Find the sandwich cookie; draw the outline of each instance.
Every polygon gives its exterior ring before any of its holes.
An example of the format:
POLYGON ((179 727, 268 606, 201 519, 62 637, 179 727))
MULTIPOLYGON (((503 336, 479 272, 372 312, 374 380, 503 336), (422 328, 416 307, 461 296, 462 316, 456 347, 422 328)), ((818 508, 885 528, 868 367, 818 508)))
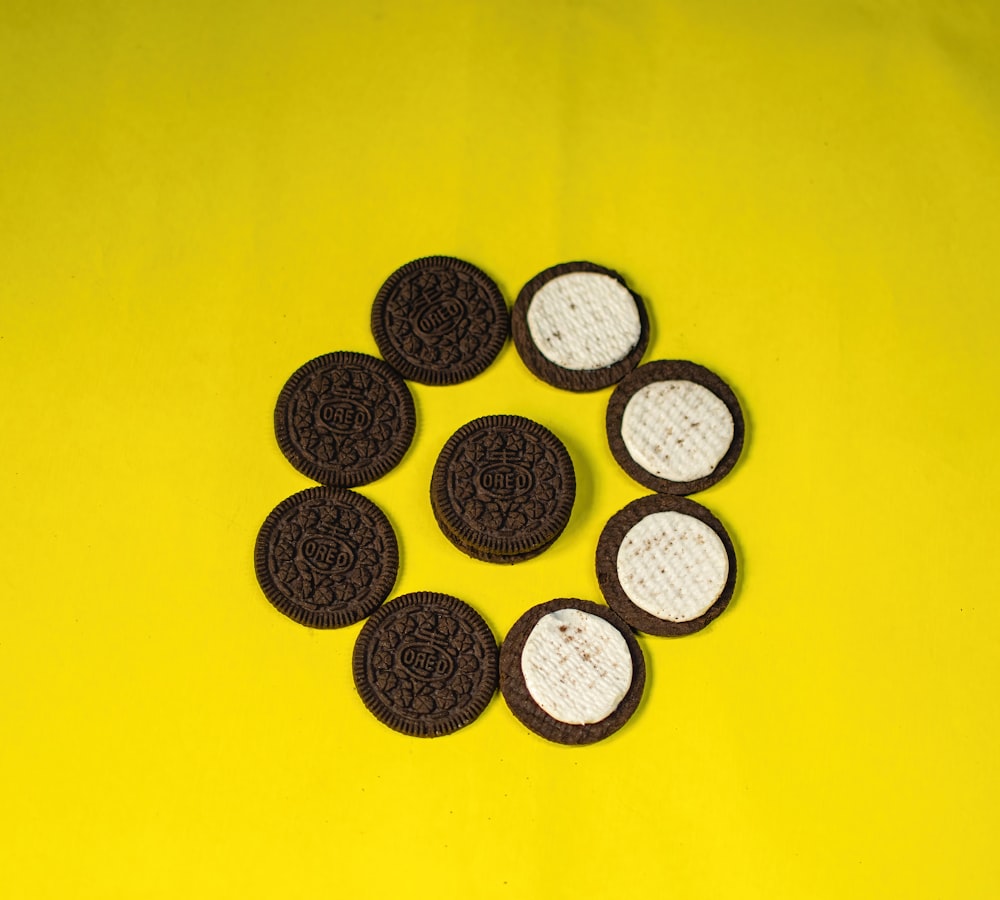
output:
POLYGON ((645 684, 645 661, 637 641, 623 621, 609 608, 592 602, 575 599, 557 599, 533 607, 518 619, 502 644, 500 660, 500 689, 513 715, 534 732, 551 741, 566 744, 588 744, 603 739, 621 728, 637 709, 645 684))
POLYGON ((737 576, 736 556, 730 536, 719 520, 704 507, 688 499, 664 494, 642 497, 629 504, 609 520, 598 541, 596 564, 598 581, 607 603, 625 622, 642 632, 662 636, 686 635, 702 629, 723 612, 732 598, 737 576))
POLYGON ((421 737, 434 737, 451 733, 475 720, 491 701, 498 684, 498 647, 491 629, 475 609, 453 596, 429 592, 417 592, 400 596, 380 608, 362 628, 353 653, 353 676, 358 693, 367 708, 382 722, 400 733, 421 737))
POLYGON ((444 535, 460 550, 477 559, 499 563, 515 563, 538 555, 554 542, 568 524, 575 497, 575 474, 572 461, 564 445, 552 432, 532 420, 512 415, 491 415, 469 422, 448 439, 436 462, 431 481, 430 498, 435 517, 444 535))
POLYGON ((396 270, 381 287, 372 307, 371 328, 382 356, 405 378, 430 385, 451 385, 470 379, 488 367, 502 348, 509 332, 509 314, 502 294, 492 279, 472 264, 450 257, 436 256, 415 260, 396 270))
POLYGON ((385 600, 396 581, 399 561, 397 539, 387 518, 373 502, 359 494, 339 488, 319 487, 308 489, 286 499, 273 510, 262 525, 255 546, 255 575, 266 597, 282 613, 299 623, 316 628, 335 628, 350 625, 370 615, 385 600))
POLYGON ((401 461, 413 438, 415 427, 415 412, 413 400, 404 380, 384 361, 364 354, 342 351, 321 356, 306 363, 291 376, 279 395, 274 414, 276 439, 283 453, 297 470, 323 484, 342 487, 355 487, 379 479, 401 461))
POLYGON ((660 360, 641 366, 619 384, 611 396, 607 410, 606 425, 610 449, 621 467, 634 479, 645 486, 659 492, 685 495, 706 489, 723 478, 735 465, 744 444, 744 417, 739 403, 731 388, 713 372, 692 362, 660 360))
POLYGON ((636 367, 645 351, 649 337, 648 317, 641 297, 632 291, 619 273, 593 263, 581 261, 561 264, 545 270, 530 280, 521 290, 512 311, 512 335, 517 350, 528 369, 541 379, 559 388, 580 392, 598 390, 616 383, 636 367))

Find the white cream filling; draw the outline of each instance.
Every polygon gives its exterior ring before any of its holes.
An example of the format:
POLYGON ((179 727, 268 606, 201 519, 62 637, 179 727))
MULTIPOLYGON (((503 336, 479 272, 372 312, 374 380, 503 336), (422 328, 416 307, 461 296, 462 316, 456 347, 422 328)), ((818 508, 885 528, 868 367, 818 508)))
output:
POLYGON ((714 530, 700 520, 676 511, 664 511, 648 515, 630 529, 619 548, 617 559, 618 578, 626 594, 635 605, 657 618, 674 622, 690 621, 702 615, 720 597, 729 573, 729 559, 724 544, 714 530))
POLYGON ((712 474, 731 445, 734 437, 734 423, 732 414, 720 398, 702 385, 683 380, 654 382, 642 388, 632 396, 626 405, 621 424, 621 435, 628 453, 636 463, 657 477, 679 482, 689 482, 712 474))
POLYGON ((549 716, 568 724, 592 724, 607 718, 618 706, 631 685, 633 669, 628 645, 618 629, 601 617, 573 608, 565 608, 545 615, 536 624, 526 640, 521 657, 521 666, 527 688, 532 698, 549 716))
POLYGON ((528 327, 533 341, 543 356, 555 365, 572 370, 589 370, 606 368, 625 358, 638 343, 641 335, 641 323, 634 298, 622 284, 608 275, 590 272, 575 272, 559 276, 547 282, 534 295, 526 316, 528 327))

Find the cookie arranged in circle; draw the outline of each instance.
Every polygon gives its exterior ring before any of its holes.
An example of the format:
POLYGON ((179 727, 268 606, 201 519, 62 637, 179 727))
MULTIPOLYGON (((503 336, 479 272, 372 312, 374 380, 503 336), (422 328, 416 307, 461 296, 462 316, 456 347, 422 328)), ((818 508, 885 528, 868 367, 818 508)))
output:
POLYGON ((642 365, 620 383, 610 398, 606 419, 607 435, 612 454, 624 470, 636 481, 658 492, 684 495, 703 490, 721 480, 734 466, 742 450, 745 430, 743 412, 733 390, 713 372, 690 361, 661 360, 642 365))
POLYGON ((342 351, 324 355, 305 363, 289 379, 279 395, 274 414, 276 436, 280 449, 297 470, 323 484, 342 487, 353 487, 369 483, 386 474, 401 461, 413 438, 416 420, 413 400, 404 380, 384 361, 361 353, 342 351))
POLYGON ((255 573, 265 595, 277 609, 295 621, 314 628, 335 628, 350 625, 370 615, 387 598, 397 578, 399 556, 396 536, 386 516, 372 501, 354 492, 340 488, 318 487, 302 491, 284 500, 269 515, 259 531, 255 547, 255 573))
POLYGON ((396 270, 381 287, 372 307, 371 328, 382 356, 405 378, 431 385, 451 385, 470 379, 487 368, 498 355, 509 333, 509 316, 502 293, 490 277, 469 262, 444 256, 416 259, 396 270))
POLYGON ((532 278, 521 290, 512 311, 511 326, 514 343, 525 365, 539 378, 559 388, 578 392, 599 390, 616 383, 637 366, 648 344, 649 334, 648 318, 642 298, 632 291, 619 273, 590 262, 581 261, 561 264, 547 269, 532 278))
POLYGON ((441 736, 455 731, 476 719, 491 701, 498 684, 498 646, 491 629, 475 609, 455 597, 439 593, 419 592, 402 595, 381 607, 362 628, 353 653, 353 676, 358 693, 367 708, 383 723, 404 734, 422 737, 441 736))
POLYGON ((599 539, 596 557, 597 576, 603 594, 610 607, 631 626, 645 633, 662 636, 688 635, 705 627, 725 610, 733 595, 737 576, 737 562, 732 540, 721 522, 706 508, 688 499, 664 494, 642 497, 629 504, 609 520, 599 539))
POLYGON ((622 727, 634 713, 642 697, 645 683, 645 660, 634 635, 612 610, 591 601, 562 598, 543 603, 528 610, 513 626, 502 644, 500 662, 500 689, 512 713, 530 729, 548 740, 565 744, 589 744, 609 736, 622 727))
POLYGON ((564 445, 552 432, 530 419, 512 415, 491 415, 466 423, 447 441, 436 462, 431 481, 431 501, 436 519, 446 537, 462 551, 489 562, 517 562, 538 554, 552 544, 568 524, 575 498, 576 483, 573 463, 564 445))

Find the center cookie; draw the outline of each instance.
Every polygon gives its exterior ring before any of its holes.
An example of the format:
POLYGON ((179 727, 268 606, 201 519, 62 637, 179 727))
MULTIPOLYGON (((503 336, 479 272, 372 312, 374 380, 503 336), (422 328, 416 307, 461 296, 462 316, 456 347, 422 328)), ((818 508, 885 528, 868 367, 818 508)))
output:
POLYGON ((362 629, 354 649, 353 672, 357 690, 367 708, 384 724, 405 734, 426 737, 446 735, 472 722, 487 707, 498 685, 498 647, 492 631, 475 609, 454 597, 433 592, 417 592, 401 596, 377 610, 362 629))
POLYGON ((441 530, 456 547, 474 558, 497 563, 513 563, 533 557, 551 545, 567 526, 575 498, 575 475, 572 461, 564 445, 552 432, 532 420, 512 415, 495 415, 477 419, 463 426, 447 441, 436 463, 431 483, 431 503, 441 530))

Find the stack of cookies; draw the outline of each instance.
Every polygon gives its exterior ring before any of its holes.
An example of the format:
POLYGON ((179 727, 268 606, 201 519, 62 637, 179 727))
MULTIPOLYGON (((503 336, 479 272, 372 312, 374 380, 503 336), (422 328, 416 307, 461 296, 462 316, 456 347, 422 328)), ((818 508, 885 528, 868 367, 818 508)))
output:
POLYGON ((434 515, 443 533, 456 547, 474 558, 494 563, 515 563, 540 555, 562 533, 569 520, 575 497, 575 474, 571 458, 562 442, 548 429, 529 419, 511 415, 495 415, 478 418, 459 429, 446 443, 434 466, 430 495, 434 515))

